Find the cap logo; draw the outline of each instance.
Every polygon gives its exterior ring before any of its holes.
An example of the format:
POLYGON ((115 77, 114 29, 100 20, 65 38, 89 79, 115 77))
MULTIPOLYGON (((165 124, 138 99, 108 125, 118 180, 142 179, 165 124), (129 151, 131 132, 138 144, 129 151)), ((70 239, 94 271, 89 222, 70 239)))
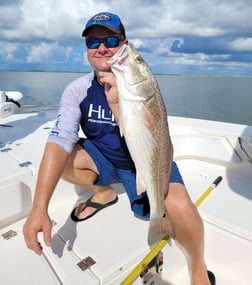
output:
POLYGON ((110 21, 111 19, 111 17, 103 14, 98 14, 100 15, 96 15, 93 19, 93 21, 110 21))

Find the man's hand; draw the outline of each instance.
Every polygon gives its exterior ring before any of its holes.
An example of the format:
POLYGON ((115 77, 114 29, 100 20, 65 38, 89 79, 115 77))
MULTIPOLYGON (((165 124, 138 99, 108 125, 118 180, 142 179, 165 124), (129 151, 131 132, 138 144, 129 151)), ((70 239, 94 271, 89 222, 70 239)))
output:
POLYGON ((107 100, 109 105, 118 103, 118 93, 116 81, 114 74, 111 72, 103 72, 99 71, 97 75, 99 79, 100 83, 104 85, 104 89, 107 100))
POLYGON ((41 255, 43 249, 39 241, 38 240, 38 234, 39 232, 43 232, 43 238, 46 245, 49 246, 51 245, 51 227, 52 227, 50 218, 46 211, 43 211, 43 212, 38 209, 32 211, 31 212, 25 224, 24 223, 23 231, 24 237, 27 247, 35 252, 39 255, 41 255))
POLYGON ((99 82, 104 85, 104 90, 107 100, 108 103, 112 112, 113 112, 116 122, 119 123, 119 112, 118 95, 118 91, 115 77, 113 73, 112 72, 108 72, 100 71, 98 72, 97 73, 97 77, 99 82))

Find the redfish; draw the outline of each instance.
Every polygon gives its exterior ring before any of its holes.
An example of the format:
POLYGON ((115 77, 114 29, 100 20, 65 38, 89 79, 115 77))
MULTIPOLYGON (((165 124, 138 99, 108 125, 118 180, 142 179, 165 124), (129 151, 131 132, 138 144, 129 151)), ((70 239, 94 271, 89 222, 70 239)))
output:
POLYGON ((173 146, 170 137, 167 118, 167 111, 157 82, 153 74, 147 64, 136 50, 132 47, 126 44, 122 46, 109 63, 112 71, 115 75, 118 89, 118 98, 120 111, 119 124, 121 135, 125 137, 125 140, 131 156, 136 168, 136 177, 137 193, 139 194, 146 190, 150 205, 150 217, 148 239, 148 244, 151 246, 166 234, 173 236, 173 229, 170 217, 164 204, 164 200, 168 192, 173 156, 173 146))

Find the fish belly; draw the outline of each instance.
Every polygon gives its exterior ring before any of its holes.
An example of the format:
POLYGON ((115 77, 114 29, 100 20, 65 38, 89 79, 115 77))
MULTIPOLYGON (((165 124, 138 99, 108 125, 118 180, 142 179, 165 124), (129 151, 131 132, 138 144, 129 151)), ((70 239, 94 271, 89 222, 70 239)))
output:
MULTIPOLYGON (((168 190, 172 157, 172 146, 169 135, 166 115, 160 122, 160 112, 158 115, 158 119, 155 123, 155 127, 151 128, 146 125, 138 114, 139 102, 128 102, 126 101, 120 104, 122 105, 120 118, 123 120, 122 124, 123 132, 128 148, 136 168, 136 180, 138 194, 146 190, 150 205, 150 221, 148 237, 148 244, 151 246, 157 242, 164 234, 168 234, 172 235, 172 223, 164 204, 164 197, 168 190)), ((155 112, 159 112, 158 108, 155 112)))

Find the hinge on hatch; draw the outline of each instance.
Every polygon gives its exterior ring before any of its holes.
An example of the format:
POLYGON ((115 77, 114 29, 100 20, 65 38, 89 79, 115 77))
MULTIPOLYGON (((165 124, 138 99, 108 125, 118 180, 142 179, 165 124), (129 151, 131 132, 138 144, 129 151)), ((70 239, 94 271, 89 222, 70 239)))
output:
POLYGON ((91 257, 90 256, 86 257, 86 258, 82 260, 78 263, 77 264, 80 268, 83 272, 84 271, 89 268, 96 263, 94 259, 91 257))
POLYGON ((21 167, 27 167, 33 164, 32 163, 31 161, 25 161, 21 163, 19 163, 20 168, 21 167))
MULTIPOLYGON (((157 274, 162 271, 163 265, 163 253, 160 251, 151 261, 150 263, 146 265, 144 269, 141 273, 140 276, 142 279, 142 284, 146 284, 157 274)), ((154 285, 154 282, 153 283, 154 285)))
POLYGON ((11 239, 12 238, 17 235, 17 232, 12 230, 11 230, 7 231, 7 232, 2 234, 2 237, 7 240, 11 239))
POLYGON ((1 149, 1 152, 7 152, 12 150, 12 149, 8 147, 8 148, 1 149))

